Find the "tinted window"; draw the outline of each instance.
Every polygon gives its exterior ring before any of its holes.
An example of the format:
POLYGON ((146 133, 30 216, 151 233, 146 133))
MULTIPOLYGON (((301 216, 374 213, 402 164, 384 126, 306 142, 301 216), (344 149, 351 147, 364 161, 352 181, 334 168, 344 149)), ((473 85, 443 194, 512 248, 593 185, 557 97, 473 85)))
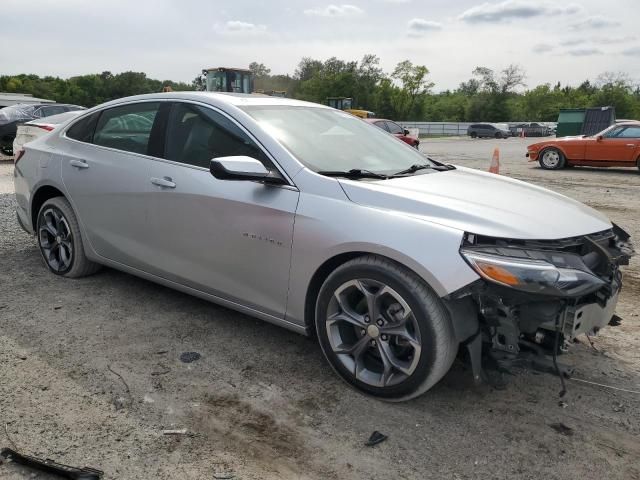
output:
POLYGON ((58 114, 63 113, 67 110, 64 106, 44 106, 46 107, 42 107, 42 117, 45 117, 58 114))
POLYGON ((617 137, 622 138, 640 138, 640 126, 631 126, 623 129, 617 136, 617 137))
POLYGON ((148 154, 149 140, 159 106, 159 102, 146 102, 115 107, 103 111, 99 118, 93 139, 93 144, 141 154, 148 154))
POLYGON ((397 124, 393 122, 387 121, 386 123, 390 133, 395 134, 403 134, 404 130, 403 128, 402 128, 397 124))
POLYGON ((259 147, 237 126, 224 116, 210 109, 187 103, 175 103, 170 113, 169 117, 165 148, 165 158, 182 163, 209 169, 211 159, 219 157, 244 155, 260 160, 268 168, 272 168, 272 164, 259 147))
POLYGON ((93 139, 93 135, 100 112, 97 112, 93 114, 83 118, 74 124, 67 130, 66 135, 69 138, 83 142, 91 143, 93 139))
POLYGON ((620 137, 624 129, 624 127, 617 127, 610 130, 605 134, 603 135, 607 138, 615 138, 620 137))
POLYGON ((374 122, 374 125, 386 131, 388 131, 387 127, 386 126, 386 122, 380 121, 376 122, 374 122))

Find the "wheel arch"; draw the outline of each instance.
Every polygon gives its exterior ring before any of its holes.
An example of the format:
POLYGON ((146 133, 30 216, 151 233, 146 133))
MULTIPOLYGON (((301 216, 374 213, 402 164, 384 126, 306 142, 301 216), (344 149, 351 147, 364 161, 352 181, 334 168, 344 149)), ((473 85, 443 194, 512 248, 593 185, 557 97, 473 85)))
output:
POLYGON ((362 256, 373 255, 393 262, 403 267, 424 280, 426 284, 438 294, 438 289, 443 287, 440 285, 434 286, 428 281, 406 262, 378 252, 362 250, 355 250, 337 254, 324 261, 316 270, 312 276, 306 289, 304 307, 304 324, 308 335, 312 336, 316 336, 314 317, 316 300, 323 283, 334 270, 351 260, 362 256))
POLYGON ((42 185, 35 192, 31 200, 31 207, 30 211, 32 227, 34 231, 36 230, 37 218, 39 212, 43 204, 48 200, 55 197, 66 197, 61 190, 51 185, 42 185))
POLYGON ((546 150, 553 149, 559 151, 562 155, 564 157, 565 161, 569 159, 568 158, 565 150, 561 147, 555 144, 549 144, 551 145, 546 145, 541 148, 538 154, 539 158, 546 150))

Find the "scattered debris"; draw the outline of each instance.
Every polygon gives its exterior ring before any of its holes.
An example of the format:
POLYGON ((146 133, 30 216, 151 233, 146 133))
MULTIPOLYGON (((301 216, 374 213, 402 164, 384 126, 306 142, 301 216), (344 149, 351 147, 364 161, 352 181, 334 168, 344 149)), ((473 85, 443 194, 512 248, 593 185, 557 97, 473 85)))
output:
POLYGON ((365 446, 367 446, 371 447, 383 442, 384 441, 388 438, 387 436, 378 431, 374 431, 369 438, 365 444, 365 446))
POLYGON ((58 310, 62 308, 62 306, 60 305, 56 305, 55 307, 54 305, 54 310, 58 310))
POLYGON ((112 369, 110 365, 107 366, 107 367, 109 371, 118 377, 119 377, 123 384, 124 384, 126 391, 127 394, 130 394, 130 389, 127 383, 124 379, 122 375, 116 372, 112 369))
POLYGON ((159 350, 161 351, 157 351, 156 354, 161 355, 168 353, 168 350, 159 350))
POLYGON ((163 430, 163 435, 187 435, 188 432, 187 429, 176 429, 172 430, 163 430))
POLYGON ((10 435, 8 431, 8 425, 6 422, 4 426, 5 434, 6 436, 11 445, 14 449, 14 450, 18 450, 16 443, 13 440, 10 435))
POLYGON ((219 474, 213 474, 213 478, 219 480, 229 480, 235 478, 235 475, 232 473, 223 473, 219 474))
POLYGON ((562 408, 566 408, 568 407, 568 403, 563 400, 561 400, 558 402, 558 406, 560 406, 562 408))
POLYGON ((164 375, 170 372, 171 370, 167 367, 164 365, 159 363, 158 366, 161 369, 151 372, 152 377, 153 376, 157 376, 164 375))
POLYGON ((201 355, 197 352, 183 352, 180 356, 180 360, 184 363, 191 363, 196 361, 200 359, 201 355))
POLYGON ((549 424, 549 426, 553 429, 558 433, 565 436, 572 436, 573 434, 573 429, 560 422, 560 423, 549 424))
POLYGON ((620 326, 622 322, 622 318, 617 315, 613 315, 613 316, 609 322, 609 325, 612 326, 620 326))
POLYGON ((101 471, 90 467, 78 468, 56 463, 52 460, 48 459, 43 460, 38 458, 21 454, 9 448, 3 448, 0 452, 0 459, 13 462, 42 472, 51 473, 67 479, 100 480, 104 473, 101 471))

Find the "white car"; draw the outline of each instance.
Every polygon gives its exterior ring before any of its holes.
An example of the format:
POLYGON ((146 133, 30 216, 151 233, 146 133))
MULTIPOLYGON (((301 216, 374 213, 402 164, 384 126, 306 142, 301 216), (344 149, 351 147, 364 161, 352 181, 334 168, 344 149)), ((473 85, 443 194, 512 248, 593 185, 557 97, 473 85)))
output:
POLYGON ((13 151, 15 157, 22 149, 25 144, 34 140, 37 138, 47 134, 56 128, 66 123, 80 114, 85 110, 75 110, 39 119, 33 120, 17 126, 16 136, 13 142, 13 151))

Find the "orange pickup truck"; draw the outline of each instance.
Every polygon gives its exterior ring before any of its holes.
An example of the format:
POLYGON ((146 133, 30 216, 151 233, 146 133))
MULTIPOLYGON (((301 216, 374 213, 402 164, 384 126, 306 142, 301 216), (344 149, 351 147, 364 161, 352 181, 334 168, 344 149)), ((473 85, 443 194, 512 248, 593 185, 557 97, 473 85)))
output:
POLYGON ((640 122, 624 122, 611 126, 594 136, 580 136, 559 138, 530 145, 526 155, 530 161, 538 161, 543 169, 559 169, 567 166, 628 167, 636 166, 640 169, 640 122))

